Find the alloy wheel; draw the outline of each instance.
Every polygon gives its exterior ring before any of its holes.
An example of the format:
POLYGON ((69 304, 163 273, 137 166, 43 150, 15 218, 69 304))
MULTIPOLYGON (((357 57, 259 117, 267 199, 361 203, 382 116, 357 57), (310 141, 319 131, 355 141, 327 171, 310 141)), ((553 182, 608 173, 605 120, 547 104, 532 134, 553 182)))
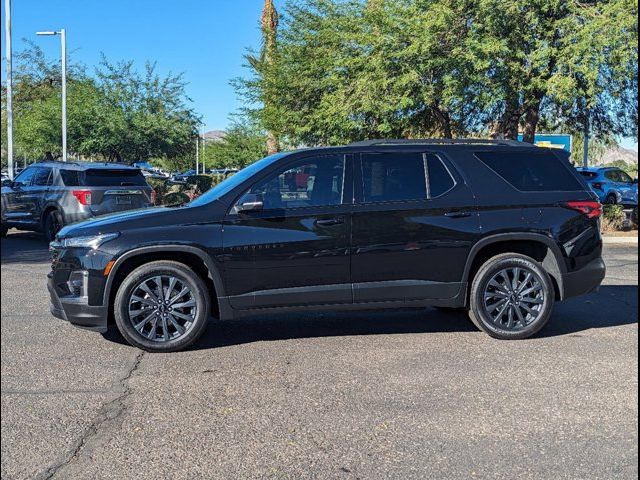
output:
POLYGON ((538 318, 544 309, 546 300, 542 282, 536 273, 528 269, 520 267, 514 267, 501 270, 491 277, 484 290, 484 309, 495 326, 501 329, 512 331, 518 331, 524 329, 538 318))
POLYGON ((133 289, 128 302, 128 309, 129 319, 134 328, 142 337, 155 342, 166 342, 177 339, 185 335, 192 327, 196 319, 198 306, 193 292, 188 284, 175 276, 167 275, 157 275, 141 281, 133 289))

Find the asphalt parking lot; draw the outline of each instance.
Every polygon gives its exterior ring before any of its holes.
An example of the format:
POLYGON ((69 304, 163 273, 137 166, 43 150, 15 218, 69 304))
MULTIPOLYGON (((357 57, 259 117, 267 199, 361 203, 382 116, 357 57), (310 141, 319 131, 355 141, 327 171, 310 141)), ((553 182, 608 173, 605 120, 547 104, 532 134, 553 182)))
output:
POLYGON ((608 275, 601 292, 558 305, 552 321, 536 339, 502 343, 476 331, 464 316, 435 310, 256 318, 211 325, 204 339, 190 351, 165 355, 144 353, 124 344, 117 334, 101 335, 76 329, 50 316, 45 281, 49 261, 45 242, 35 234, 15 233, 2 240, 1 323, 2 479, 51 478, 113 479, 206 478, 550 478, 638 478, 638 252, 637 245, 606 247, 608 275))

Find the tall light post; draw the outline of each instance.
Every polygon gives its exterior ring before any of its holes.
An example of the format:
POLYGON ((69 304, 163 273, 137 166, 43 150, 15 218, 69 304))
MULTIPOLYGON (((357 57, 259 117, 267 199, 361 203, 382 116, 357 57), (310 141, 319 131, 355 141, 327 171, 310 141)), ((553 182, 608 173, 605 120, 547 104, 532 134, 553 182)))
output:
POLYGON ((13 119, 12 96, 12 71, 11 20, 11 4, 10 0, 5 0, 5 18, 6 40, 6 99, 7 121, 7 146, 8 174, 10 179, 13 180, 14 176, 13 151, 13 119))
POLYGON ((67 66, 66 43, 66 33, 64 28, 59 31, 44 31, 36 32, 36 35, 43 36, 53 36, 60 35, 61 41, 61 64, 62 86, 62 158, 65 163, 67 160, 67 94, 66 77, 67 79, 66 70, 67 66))

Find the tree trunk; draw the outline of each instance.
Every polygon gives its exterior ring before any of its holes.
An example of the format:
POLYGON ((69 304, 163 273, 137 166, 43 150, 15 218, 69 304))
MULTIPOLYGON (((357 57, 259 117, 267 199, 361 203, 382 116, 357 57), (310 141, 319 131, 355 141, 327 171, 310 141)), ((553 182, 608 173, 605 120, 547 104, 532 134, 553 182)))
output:
POLYGON ((451 119, 449 112, 441 110, 438 106, 434 106, 434 110, 441 122, 442 127, 442 131, 444 138, 451 139, 453 138, 452 124, 451 119))
POLYGON ((540 108, 541 100, 537 98, 534 103, 528 108, 525 114, 525 122, 523 136, 523 142, 529 143, 533 144, 535 140, 535 136, 537 128, 540 118, 540 108))
POLYGON ((268 156, 277 153, 279 150, 279 143, 277 138, 271 132, 267 132, 267 146, 266 144, 268 156))
POLYGON ((518 136, 519 122, 521 115, 519 101, 516 96, 507 99, 505 110, 497 124, 492 136, 495 138, 499 138, 517 140, 518 136))

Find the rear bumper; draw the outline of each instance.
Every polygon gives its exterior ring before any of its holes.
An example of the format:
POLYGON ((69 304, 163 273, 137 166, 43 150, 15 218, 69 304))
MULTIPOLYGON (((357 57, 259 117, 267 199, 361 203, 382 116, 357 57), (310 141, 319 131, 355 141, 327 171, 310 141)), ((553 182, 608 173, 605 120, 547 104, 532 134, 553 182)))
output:
POLYGON ((606 267, 602 258, 596 258, 580 270, 562 275, 563 289, 563 293, 562 300, 564 300, 586 294, 597 290, 606 276, 606 267))
POLYGON ((89 306, 87 297, 59 297, 55 289, 53 278, 49 275, 48 282, 48 288, 50 296, 50 311, 54 317, 67 321, 77 327, 103 333, 107 331, 107 324, 108 308, 103 306, 89 306))

